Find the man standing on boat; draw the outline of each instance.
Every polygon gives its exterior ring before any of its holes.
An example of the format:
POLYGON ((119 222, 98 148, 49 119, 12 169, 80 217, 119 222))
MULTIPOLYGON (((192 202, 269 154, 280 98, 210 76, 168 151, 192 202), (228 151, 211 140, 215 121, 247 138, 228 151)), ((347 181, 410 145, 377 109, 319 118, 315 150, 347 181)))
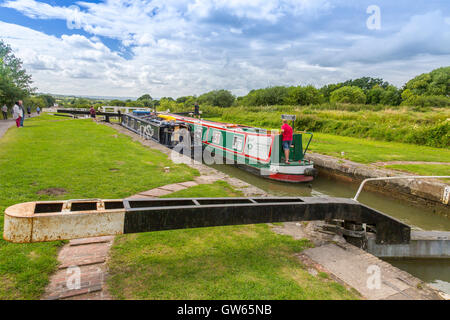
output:
POLYGON ((282 138, 282 146, 284 151, 285 157, 285 163, 290 165, 289 160, 290 146, 291 146, 293 139, 293 131, 292 127, 288 124, 288 120, 284 119, 282 120, 283 124, 281 128, 282 138))

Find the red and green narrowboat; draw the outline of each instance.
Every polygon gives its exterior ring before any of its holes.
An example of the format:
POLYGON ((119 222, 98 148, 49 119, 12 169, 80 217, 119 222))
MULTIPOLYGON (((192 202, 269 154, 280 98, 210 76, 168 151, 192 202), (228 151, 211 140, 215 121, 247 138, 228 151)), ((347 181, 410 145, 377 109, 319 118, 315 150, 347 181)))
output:
POLYGON ((224 123, 198 119, 176 114, 161 114, 162 117, 175 119, 179 123, 184 123, 189 130, 198 141, 201 141, 203 148, 215 155, 218 154, 228 160, 223 163, 227 164, 231 162, 235 165, 248 171, 269 179, 278 181, 296 183, 312 181, 317 175, 317 171, 314 167, 313 162, 306 160, 305 155, 307 151, 313 135, 310 133, 295 133, 290 150, 289 164, 285 164, 284 153, 281 146, 282 137, 278 132, 241 125, 224 123), (307 144, 303 147, 304 142, 307 144))

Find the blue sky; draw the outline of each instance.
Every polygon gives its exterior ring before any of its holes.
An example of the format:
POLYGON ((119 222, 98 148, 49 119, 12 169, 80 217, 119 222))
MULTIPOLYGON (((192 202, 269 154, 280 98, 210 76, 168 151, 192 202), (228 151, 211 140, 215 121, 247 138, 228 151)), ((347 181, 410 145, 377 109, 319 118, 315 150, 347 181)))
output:
POLYGON ((450 65, 450 2, 446 0, 368 0, 355 1, 333 0, 137 0, 71 1, 0 0, 0 38, 10 44, 31 74, 39 91, 66 94, 118 96, 139 96, 147 92, 155 97, 199 94, 216 89, 227 89, 238 95, 246 94, 249 90, 268 86, 310 84, 317 86, 363 76, 381 77, 399 87, 414 76, 438 67, 450 65), (366 21, 373 15, 367 12, 368 7, 376 5, 380 11, 380 28, 369 28, 366 21))

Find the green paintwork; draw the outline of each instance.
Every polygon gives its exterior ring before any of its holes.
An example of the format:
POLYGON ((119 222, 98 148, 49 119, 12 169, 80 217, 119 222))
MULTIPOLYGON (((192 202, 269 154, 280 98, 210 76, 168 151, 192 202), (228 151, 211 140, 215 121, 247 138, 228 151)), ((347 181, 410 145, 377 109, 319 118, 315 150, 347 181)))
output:
MULTIPOLYGON (((284 152, 282 149, 282 137, 280 134, 277 138, 279 143, 274 143, 269 163, 262 163, 258 161, 250 159, 241 155, 218 148, 214 145, 219 145, 227 149, 242 152, 245 148, 244 142, 245 138, 244 134, 213 128, 208 131, 208 127, 195 124, 190 125, 194 133, 201 131, 202 133, 202 140, 212 144, 207 145, 205 148, 215 152, 222 152, 223 156, 240 164, 245 164, 259 169, 264 168, 269 168, 271 163, 283 166, 303 166, 312 164, 308 161, 304 160, 304 156, 302 139, 303 135, 301 134, 294 134, 293 139, 292 146, 290 150, 290 164, 284 164, 284 152)), ((245 132, 256 132, 258 129, 245 128, 245 132)))

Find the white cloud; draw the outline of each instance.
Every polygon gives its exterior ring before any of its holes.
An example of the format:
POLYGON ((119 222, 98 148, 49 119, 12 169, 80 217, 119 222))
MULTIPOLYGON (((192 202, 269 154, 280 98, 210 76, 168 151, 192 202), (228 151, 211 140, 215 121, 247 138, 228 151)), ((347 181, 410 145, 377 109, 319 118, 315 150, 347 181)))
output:
MULTIPOLYGON (((367 75, 381 77, 400 85, 416 74, 447 64, 450 53, 448 24, 449 18, 435 12, 420 15, 406 22, 402 28, 391 34, 371 35, 361 31, 336 29, 336 23, 341 23, 340 18, 329 15, 321 20, 322 15, 330 13, 339 1, 317 0, 139 0, 107 0, 101 3, 77 2, 77 7, 64 7, 31 0, 7 0, 2 5, 14 9, 34 19, 57 19, 69 21, 69 25, 83 29, 83 34, 53 36, 14 24, 0 22, 0 36, 10 43, 23 60, 40 90, 55 93, 123 96, 137 96, 148 92, 157 97, 198 94, 215 89, 230 89, 236 94, 245 94, 251 89, 275 85, 315 84, 320 85, 367 75), (101 41, 103 37, 115 39, 121 44, 115 53, 101 41), (118 53, 126 52, 127 60, 118 53)), ((365 15, 360 24, 365 26, 365 15)))
POLYGON ((369 63, 378 63, 378 62, 412 58, 422 55, 446 55, 450 54, 450 30, 446 22, 450 17, 446 17, 439 11, 434 11, 419 15, 415 15, 397 32, 376 38, 367 36, 354 38, 354 43, 339 54, 328 55, 328 60, 330 64, 335 64, 344 61, 357 61, 369 63))

